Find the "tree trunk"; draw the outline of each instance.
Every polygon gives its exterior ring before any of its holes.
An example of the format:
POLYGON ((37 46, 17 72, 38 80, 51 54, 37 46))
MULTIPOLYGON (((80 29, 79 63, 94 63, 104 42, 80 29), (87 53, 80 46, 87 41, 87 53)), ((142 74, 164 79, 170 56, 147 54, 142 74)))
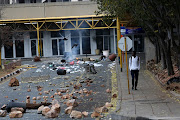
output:
POLYGON ((167 67, 165 55, 165 53, 163 49, 161 47, 162 60, 162 68, 164 69, 168 68, 167 67))
POLYGON ((159 62, 158 49, 158 45, 156 41, 155 46, 155 51, 156 61, 155 61, 157 65, 159 62))

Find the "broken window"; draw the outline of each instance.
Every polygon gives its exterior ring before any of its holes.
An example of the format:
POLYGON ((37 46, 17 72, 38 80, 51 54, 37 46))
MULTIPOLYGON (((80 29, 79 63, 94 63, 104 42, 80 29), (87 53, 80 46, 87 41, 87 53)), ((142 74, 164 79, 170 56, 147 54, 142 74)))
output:
POLYGON ((5 54, 5 58, 13 58, 13 41, 9 41, 7 42, 6 42, 4 46, 5 54))

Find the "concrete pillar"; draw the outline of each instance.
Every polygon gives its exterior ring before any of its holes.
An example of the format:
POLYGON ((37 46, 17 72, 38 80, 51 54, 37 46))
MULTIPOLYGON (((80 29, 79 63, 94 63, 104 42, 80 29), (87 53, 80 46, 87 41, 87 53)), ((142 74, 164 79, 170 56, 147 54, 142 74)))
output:
POLYGON ((25 33, 24 34, 24 57, 26 58, 30 58, 31 56, 31 44, 29 32, 25 33))
POLYGON ((52 46, 51 33, 48 31, 44 31, 43 34, 43 47, 44 57, 48 57, 52 56, 52 46))
POLYGON ((5 50, 4 46, 4 44, 1 49, 1 59, 5 59, 5 51, 4 48, 5 50))
POLYGON ((116 29, 114 27, 113 29, 113 33, 114 45, 114 53, 117 54, 117 44, 116 46, 117 43, 116 38, 117 38, 115 33, 116 29))
POLYGON ((110 29, 110 47, 111 53, 114 53, 114 47, 115 49, 114 42, 114 29, 110 29))
POLYGON ((65 31, 65 37, 69 40, 64 41, 65 43, 65 52, 71 52, 71 35, 70 31, 65 31))
POLYGON ((16 49, 15 42, 15 38, 13 36, 13 58, 16 58, 16 49))
POLYGON ((94 55, 95 55, 95 49, 97 49, 96 38, 96 30, 90 30, 90 38, 91 50, 91 54, 94 55))

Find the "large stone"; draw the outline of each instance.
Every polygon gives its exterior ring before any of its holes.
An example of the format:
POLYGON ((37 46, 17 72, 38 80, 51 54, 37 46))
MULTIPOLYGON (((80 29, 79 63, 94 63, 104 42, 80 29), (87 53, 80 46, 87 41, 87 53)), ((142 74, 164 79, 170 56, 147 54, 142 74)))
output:
POLYGON ((73 110, 70 115, 70 118, 81 119, 82 117, 82 113, 79 111, 73 110))
POLYGON ((84 115, 82 116, 87 117, 88 116, 88 112, 85 111, 81 113, 84 115))
POLYGON ((51 110, 48 106, 47 106, 43 108, 42 111, 42 115, 44 115, 51 110))
POLYGON ((91 118, 101 117, 103 116, 99 115, 101 114, 95 111, 91 114, 91 118))
POLYGON ((19 86, 19 81, 14 77, 13 79, 12 77, 9 83, 10 88, 11 87, 15 86, 19 86))
POLYGON ((59 113, 58 113, 53 109, 52 109, 46 113, 45 116, 48 118, 54 118, 58 117, 59 113))
POLYGON ((71 114, 73 107, 74 106, 70 106, 65 109, 65 114, 71 114))
POLYGON ((67 106, 71 106, 75 107, 79 105, 78 104, 75 99, 71 99, 73 100, 68 100, 66 103, 67 106))
POLYGON ((6 117, 6 115, 7 111, 3 110, 0 110, 0 117, 6 117))
POLYGON ((112 104, 108 102, 106 102, 105 107, 113 107, 113 104, 112 104))
POLYGON ((109 89, 106 90, 107 93, 111 93, 111 90, 109 89))
POLYGON ((39 107, 37 113, 40 114, 41 114, 44 107, 44 105, 43 105, 39 107))
POLYGON ((13 107, 15 108, 11 108, 11 112, 17 111, 21 111, 23 114, 24 110, 25 109, 18 107, 13 107))
POLYGON ((51 110, 55 110, 56 113, 60 113, 60 104, 54 104, 56 105, 52 105, 51 110))
POLYGON ((13 111, 15 112, 11 112, 9 115, 10 118, 19 118, 23 117, 23 113, 20 111, 13 111))
POLYGON ((34 61, 35 62, 41 61, 39 56, 35 56, 34 61))

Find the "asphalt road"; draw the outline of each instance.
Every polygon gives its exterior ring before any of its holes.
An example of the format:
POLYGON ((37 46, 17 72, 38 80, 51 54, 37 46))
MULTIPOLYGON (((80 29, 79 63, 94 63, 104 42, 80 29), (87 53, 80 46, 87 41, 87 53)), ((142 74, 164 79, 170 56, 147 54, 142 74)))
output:
MULTIPOLYGON (((104 106, 106 102, 111 102, 111 95, 110 93, 106 93, 106 89, 111 89, 111 81, 112 71, 113 69, 109 67, 110 63, 112 66, 112 62, 108 61, 102 61, 98 63, 95 63, 95 68, 97 72, 97 74, 90 74, 85 72, 84 65, 82 61, 81 64, 68 65, 62 66, 60 67, 66 67, 66 69, 70 72, 65 75, 57 75, 56 70, 51 70, 54 68, 50 66, 49 62, 53 62, 55 66, 60 66, 60 61, 57 59, 53 60, 47 60, 39 62, 25 61, 21 63, 24 64, 34 65, 38 68, 32 68, 25 70, 16 76, 15 77, 19 80, 20 84, 20 86, 16 87, 10 87, 8 86, 9 80, 3 81, 0 85, 0 98, 1 98, 0 102, 0 106, 1 106, 8 103, 8 100, 14 100, 18 102, 25 102, 26 100, 26 96, 30 96, 31 98, 31 103, 33 97, 42 96, 40 97, 47 96, 48 96, 48 102, 51 102, 53 98, 50 98, 50 96, 54 95, 57 89, 61 90, 62 89, 68 89, 70 93, 74 93, 75 96, 77 96, 77 102, 81 104, 74 108, 74 110, 77 110, 82 112, 85 111, 89 112, 89 116, 83 119, 89 120, 87 119, 92 120, 91 116, 90 116, 94 109, 94 108, 104 106), (73 85, 81 82, 88 79, 88 78, 92 80, 93 82, 88 85, 86 83, 82 83, 82 87, 80 89, 88 88, 87 89, 88 91, 92 90, 93 92, 91 95, 87 96, 84 93, 84 97, 81 97, 80 94, 76 93, 75 94, 76 89, 74 89, 73 85), (37 89, 37 86, 42 86, 43 88, 42 93, 44 94, 38 96, 39 92, 37 89), (47 91, 50 90, 50 93, 48 94, 43 93, 43 91, 47 91), (27 92, 27 89, 31 89, 31 92, 27 92), (101 87, 101 85, 103 85, 106 87, 101 87), (5 96, 9 96, 6 99, 5 96)), ((22 118, 18 119, 19 120, 41 120, 46 119, 45 117, 40 114, 37 114, 37 110, 27 110, 24 114, 22 118)), ((71 119, 68 114, 64 114, 64 111, 67 107, 64 103, 66 100, 61 99, 61 96, 55 95, 54 98, 58 100, 61 106, 61 111, 58 118, 55 119, 59 119, 66 120, 71 119)), ((10 119, 8 115, 4 118, 0 118, 5 120, 10 119)), ((42 97, 41 100, 36 100, 37 103, 43 101, 42 97)), ((67 93, 62 93, 65 94, 67 93)))

